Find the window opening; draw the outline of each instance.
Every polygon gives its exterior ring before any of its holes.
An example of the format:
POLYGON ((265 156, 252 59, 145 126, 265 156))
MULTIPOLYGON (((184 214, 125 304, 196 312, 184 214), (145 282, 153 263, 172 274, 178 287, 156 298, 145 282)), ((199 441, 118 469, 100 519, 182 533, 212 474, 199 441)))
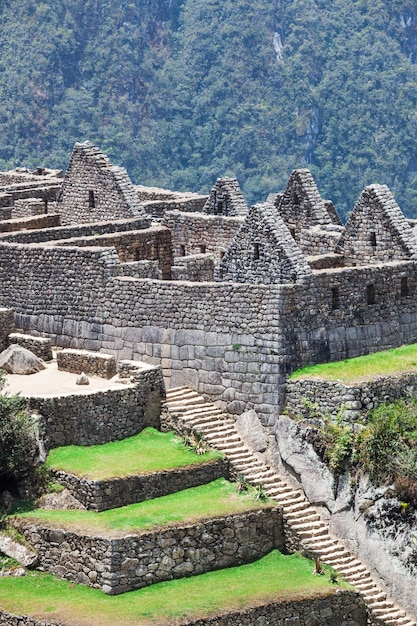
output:
POLYGON ((181 244, 180 247, 180 256, 186 256, 186 250, 185 245, 181 244))
POLYGON ((372 305, 375 304, 375 288, 374 284, 371 284, 367 285, 367 303, 368 305, 372 305))
POLYGON ((95 208, 95 199, 94 192, 93 190, 89 190, 89 208, 95 208))
POLYGON ((223 201, 218 201, 217 203, 217 207, 216 214, 222 214, 223 212, 223 201))
POLYGON ((258 243, 254 243, 253 258, 253 260, 259 260, 260 256, 260 244, 258 243))
POLYGON ((337 287, 332 287, 331 293, 332 299, 332 310, 334 310, 339 309, 340 305, 339 287, 335 286, 337 287))
POLYGON ((201 244, 199 247, 200 251, 200 253, 205 254, 206 252, 206 246, 205 244, 201 244))
POLYGON ((401 280, 401 297, 405 297, 409 296, 409 290, 408 281, 408 277, 402 277, 401 280))
POLYGON ((376 234, 373 230, 370 234, 370 245, 374 248, 376 248, 377 244, 376 238, 376 234))

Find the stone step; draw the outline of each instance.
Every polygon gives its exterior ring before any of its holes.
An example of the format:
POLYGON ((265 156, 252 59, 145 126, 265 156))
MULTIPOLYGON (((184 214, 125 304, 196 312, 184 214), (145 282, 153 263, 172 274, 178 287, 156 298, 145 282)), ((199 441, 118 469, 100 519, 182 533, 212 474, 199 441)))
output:
POLYGON ((254 467, 247 472, 246 477, 251 481, 257 481, 261 479, 262 479, 262 483, 264 478, 264 477, 268 477, 274 475, 274 473, 272 470, 268 470, 260 468, 254 467))
POLYGON ((293 488, 277 473, 257 458, 242 441, 235 427, 235 421, 196 392, 187 387, 178 387, 167 391, 167 400, 165 404, 173 415, 173 408, 179 415, 174 415, 191 427, 202 433, 210 444, 224 452, 233 471, 243 476, 249 482, 263 485, 265 492, 282 508, 284 521, 307 549, 317 552, 322 560, 333 567, 350 581, 362 595, 375 616, 387 625, 408 626, 417 626, 415 622, 401 609, 396 605, 378 583, 373 579, 370 572, 360 560, 351 554, 343 544, 330 536, 328 524, 321 520, 319 513, 310 505, 303 492, 293 488))
POLYGON ((387 598, 387 594, 383 591, 374 587, 371 592, 361 592, 363 596, 363 597, 367 599, 367 602, 371 602, 373 601, 377 602, 379 601, 383 601, 387 598))
POLYGON ((374 609, 370 607, 372 613, 382 621, 386 623, 388 619, 395 620, 390 623, 398 624, 398 619, 406 616, 404 612, 394 607, 392 609, 388 608, 374 609))
MULTIPOLYGON (((184 416, 186 416, 198 418, 202 417, 203 418, 208 415, 223 416, 222 410, 211 407, 202 406, 201 408, 195 406, 187 407, 183 413, 184 416)), ((225 422, 224 418, 222 421, 225 422)))
POLYGON ((325 556, 321 555, 323 559, 325 558, 327 563, 335 567, 337 566, 338 568, 349 565, 352 561, 352 556, 347 552, 346 555, 339 553, 334 554, 325 556))
POLYGON ((210 437, 210 441, 214 443, 219 443, 222 445, 235 445, 236 443, 241 444, 241 438, 235 435, 231 435, 226 437, 221 436, 216 433, 206 433, 206 437, 210 437))
POLYGON ((226 437, 230 437, 234 435, 234 431, 229 428, 226 427, 222 430, 215 428, 212 429, 214 430, 205 430, 204 435, 204 436, 207 440, 210 439, 210 441, 216 441, 219 437, 223 437, 224 440, 226 437))
POLYGON ((308 518, 307 520, 303 518, 296 522, 289 524, 290 528, 294 531, 298 533, 300 531, 319 529, 325 528, 325 527, 322 521, 310 521, 308 518))
POLYGON ((173 396, 175 397, 179 394, 186 394, 191 393, 197 395, 198 395, 196 391, 187 386, 182 386, 178 387, 174 387, 166 390, 166 397, 169 398, 173 396))
POLYGON ((280 501, 284 509, 284 512, 292 512, 309 508, 309 504, 305 499, 304 495, 298 492, 294 491, 287 497, 280 498, 280 499, 276 501, 280 501))
POLYGON ((316 537, 329 536, 328 528, 324 526, 322 527, 309 529, 307 528, 303 530, 297 530, 296 533, 301 539, 307 539, 312 537, 316 537))
POLYGON ((328 559, 349 557, 351 556, 349 552, 345 547, 341 545, 336 542, 327 542, 323 545, 317 544, 317 550, 322 558, 327 560, 328 559))

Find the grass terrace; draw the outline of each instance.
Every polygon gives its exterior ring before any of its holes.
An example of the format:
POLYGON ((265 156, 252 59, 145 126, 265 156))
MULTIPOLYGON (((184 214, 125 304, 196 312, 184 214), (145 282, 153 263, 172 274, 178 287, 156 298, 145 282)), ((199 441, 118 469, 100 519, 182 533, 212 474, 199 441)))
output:
POLYGON ((328 363, 305 367, 294 372, 290 376, 290 380, 305 379, 320 379, 330 381, 339 381, 346 384, 350 384, 383 376, 398 375, 407 372, 417 372, 417 344, 412 344, 393 349, 353 358, 342 361, 328 363))
POLYGON ((181 439, 172 432, 164 433, 150 427, 145 429, 137 435, 122 440, 101 445, 87 446, 67 446, 51 450, 47 460, 47 466, 52 469, 59 470, 74 474, 81 478, 87 478, 91 480, 102 480, 180 468, 222 458, 221 453, 212 451, 199 455, 186 447, 181 439))
POLYGON ((331 583, 328 576, 312 576, 313 562, 297 555, 283 555, 276 550, 261 559, 250 564, 208 573, 189 578, 160 583, 147 588, 116 596, 107 596, 100 591, 58 579, 49 574, 31 573, 25 578, 0 578, 0 607, 8 612, 61 623, 66 626, 141 626, 177 624, 187 620, 206 617, 230 610, 236 610, 273 602, 299 600, 324 596, 334 593, 335 588, 352 589, 342 581, 336 585, 331 583))
POLYGON ((164 527, 175 524, 194 523, 200 520, 239 513, 273 505, 272 501, 264 503, 256 500, 256 489, 250 489, 244 493, 238 493, 237 486, 222 478, 210 483, 165 496, 115 509, 98 513, 93 511, 75 510, 51 510, 37 509, 16 514, 18 518, 28 518, 32 521, 38 521, 48 527, 57 527, 83 534, 100 534, 104 536, 124 536, 125 534, 138 533, 159 527, 164 527))

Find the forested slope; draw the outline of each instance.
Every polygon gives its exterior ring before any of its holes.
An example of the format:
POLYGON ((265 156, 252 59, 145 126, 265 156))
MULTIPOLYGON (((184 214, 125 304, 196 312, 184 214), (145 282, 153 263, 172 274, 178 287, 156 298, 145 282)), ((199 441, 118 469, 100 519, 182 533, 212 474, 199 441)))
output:
POLYGON ((264 200, 268 193, 280 190, 293 167, 310 167, 324 196, 332 199, 342 214, 351 210, 363 186, 375 182, 389 184, 405 214, 417 217, 417 4, 410 0, 135 0, 11 0, 0 5, 0 168, 44 165, 65 167, 74 141, 88 139, 97 143, 115 163, 126 166, 134 182, 207 192, 218 175, 236 175, 249 202, 264 200))

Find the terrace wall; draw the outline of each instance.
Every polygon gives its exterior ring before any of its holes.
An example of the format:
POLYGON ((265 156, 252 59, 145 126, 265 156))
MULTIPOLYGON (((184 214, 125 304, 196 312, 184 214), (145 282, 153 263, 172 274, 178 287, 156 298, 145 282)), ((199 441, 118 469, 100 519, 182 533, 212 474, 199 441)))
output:
POLYGON ((203 521, 145 532, 137 535, 109 539, 78 534, 60 529, 51 529, 23 518, 17 519, 14 523, 37 552, 41 563, 46 570, 63 578, 97 588, 110 595, 114 595, 160 582, 250 562, 259 558, 274 549, 284 547, 281 512, 276 508, 267 508, 203 521))
POLYGON ((289 380, 286 385, 286 412, 292 417, 301 416, 306 418, 311 417, 316 413, 324 415, 333 416, 340 414, 347 420, 355 420, 364 415, 367 411, 377 407, 383 403, 390 402, 403 398, 415 397, 417 393, 417 373, 413 372, 395 376, 386 376, 353 385, 344 384, 338 381, 330 381, 307 379, 289 380))
POLYGON ((155 498, 210 482, 221 477, 229 478, 228 465, 226 461, 219 459, 192 466, 140 475, 103 480, 89 480, 58 470, 54 470, 54 474, 57 480, 64 486, 88 509, 98 512, 127 505, 133 503, 155 498))
POLYGON ((136 434, 147 426, 159 427, 159 419, 161 407, 161 400, 165 396, 160 368, 153 368, 144 371, 137 375, 137 383, 128 385, 121 385, 121 389, 114 389, 88 392, 81 395, 73 394, 51 397, 29 397, 29 406, 31 410, 37 411, 43 416, 50 448, 66 445, 94 445, 122 439, 136 434))

